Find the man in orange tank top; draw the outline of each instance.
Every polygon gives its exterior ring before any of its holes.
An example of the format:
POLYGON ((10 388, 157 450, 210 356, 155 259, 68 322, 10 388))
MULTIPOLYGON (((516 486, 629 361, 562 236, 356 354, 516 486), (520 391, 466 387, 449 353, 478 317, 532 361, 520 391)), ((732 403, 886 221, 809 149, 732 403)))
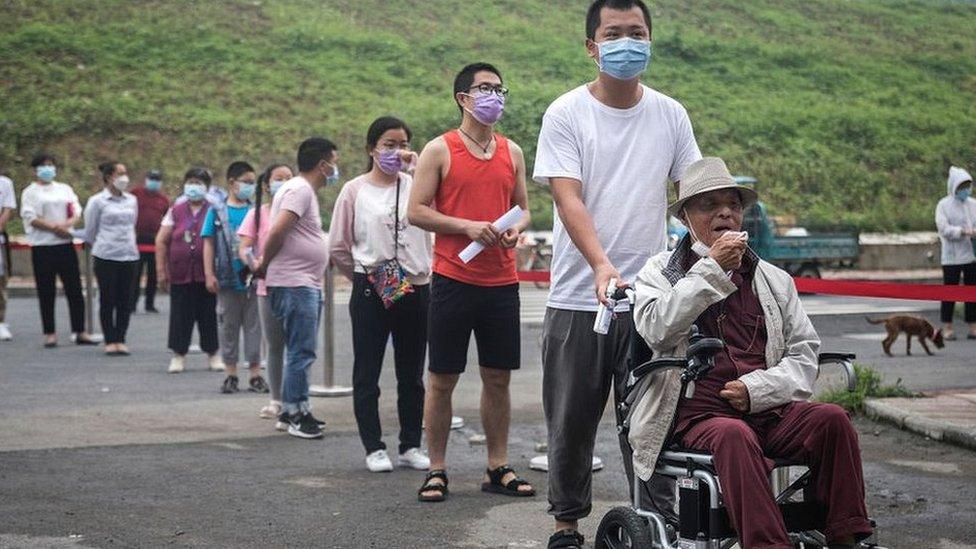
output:
POLYGON ((481 415, 487 440, 488 466, 481 490, 524 498, 535 494, 534 488, 508 467, 507 444, 510 415, 509 383, 511 371, 519 368, 520 335, 518 281, 513 250, 520 234, 529 224, 524 158, 519 146, 493 130, 502 113, 507 92, 498 69, 484 62, 465 66, 454 80, 454 96, 462 115, 461 126, 428 143, 418 161, 408 209, 409 223, 436 233, 429 317, 429 374, 424 413, 431 466, 418 497, 422 501, 445 501, 448 492, 445 455, 452 413, 452 393, 465 366, 471 332, 475 333, 482 382, 481 415), (526 212, 515 226, 502 233, 491 224, 516 204, 526 212), (472 242, 480 243, 485 249, 466 264, 457 255, 472 242))

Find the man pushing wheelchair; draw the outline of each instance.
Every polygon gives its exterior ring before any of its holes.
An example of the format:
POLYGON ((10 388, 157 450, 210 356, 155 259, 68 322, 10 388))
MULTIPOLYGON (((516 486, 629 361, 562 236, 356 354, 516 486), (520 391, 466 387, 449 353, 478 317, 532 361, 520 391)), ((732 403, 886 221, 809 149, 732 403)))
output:
POLYGON ((680 447, 710 455, 727 514, 743 549, 795 547, 768 481, 776 459, 808 465, 811 475, 806 493, 824 508, 823 534, 829 547, 853 547, 873 532, 867 513, 859 445, 856 431, 844 410, 836 405, 809 402, 818 373, 819 338, 802 307, 791 276, 759 258, 748 246, 748 235, 740 233, 744 211, 758 200, 755 190, 738 186, 720 158, 705 158, 691 165, 682 176, 678 200, 668 208, 691 229, 674 251, 652 256, 638 276, 633 316, 636 329, 656 357, 684 357, 693 325, 706 337, 722 339, 725 346, 714 354, 712 368, 694 383, 693 395, 682 397, 681 373, 675 370, 662 371, 648 379, 641 397, 633 403, 629 416, 629 441, 634 450, 635 473, 646 482, 658 467, 663 448, 680 447))

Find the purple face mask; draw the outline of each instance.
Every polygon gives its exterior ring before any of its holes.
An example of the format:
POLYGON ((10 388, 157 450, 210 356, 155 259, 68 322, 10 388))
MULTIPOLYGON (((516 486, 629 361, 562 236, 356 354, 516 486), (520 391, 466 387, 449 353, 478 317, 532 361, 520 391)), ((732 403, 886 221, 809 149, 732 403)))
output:
POLYGON ((475 105, 473 112, 468 110, 477 121, 487 126, 495 124, 501 117, 504 110, 505 102, 505 97, 495 93, 480 93, 473 96, 475 105))
POLYGON ((382 149, 379 154, 378 165, 381 171, 389 175, 396 175, 402 168, 401 152, 397 149, 382 149))

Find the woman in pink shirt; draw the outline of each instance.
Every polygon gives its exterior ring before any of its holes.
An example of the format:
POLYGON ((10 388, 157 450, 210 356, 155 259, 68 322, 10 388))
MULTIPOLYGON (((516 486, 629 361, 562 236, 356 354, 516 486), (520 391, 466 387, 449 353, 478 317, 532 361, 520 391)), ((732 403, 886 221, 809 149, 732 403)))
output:
MULTIPOLYGON (((255 205, 247 214, 238 230, 238 234, 240 238, 239 253, 241 260, 252 269, 260 262, 268 232, 271 226, 271 200, 277 190, 286 182, 294 177, 293 169, 285 163, 277 163, 269 166, 258 178, 255 205), (267 195, 266 203, 263 199, 267 195)), ((266 419, 278 419, 282 410, 281 399, 285 338, 283 328, 273 313, 267 295, 267 288, 265 280, 256 278, 259 310, 267 349, 267 366, 271 392, 271 402, 260 410, 259 417, 266 419)), ((278 430, 287 430, 287 423, 280 421, 275 425, 278 430)))
POLYGON ((407 221, 407 204, 413 179, 402 170, 411 168, 417 156, 410 149, 411 131, 402 121, 390 116, 375 120, 367 132, 366 149, 368 156, 367 172, 346 183, 337 199, 330 227, 330 256, 332 264, 354 283, 349 307, 352 321, 354 360, 353 371, 354 411, 366 455, 367 468, 372 472, 388 471, 394 468, 383 441, 378 409, 379 379, 385 351, 391 335, 394 349, 400 431, 397 465, 426 471, 430 461, 420 450, 424 395, 423 376, 427 336, 427 315, 431 260, 431 235, 407 221))

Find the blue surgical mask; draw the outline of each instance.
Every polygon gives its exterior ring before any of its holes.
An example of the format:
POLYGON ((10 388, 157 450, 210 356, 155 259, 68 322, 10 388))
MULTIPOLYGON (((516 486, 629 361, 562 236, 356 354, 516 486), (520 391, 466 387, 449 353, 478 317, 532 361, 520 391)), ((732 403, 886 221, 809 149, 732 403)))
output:
POLYGON ((334 173, 326 178, 326 185, 331 186, 337 184, 339 180, 340 176, 340 171, 338 165, 334 165, 334 173))
POLYGON ((236 193, 236 195, 239 200, 246 201, 250 200, 254 196, 256 188, 256 184, 252 183, 239 183, 238 190, 236 193))
POLYGON ((598 43, 599 57, 598 66, 602 72, 618 80, 630 80, 637 77, 647 69, 651 56, 651 42, 639 40, 627 37, 598 43))
POLYGON ((36 167, 35 171, 37 178, 44 182, 48 183, 52 182, 55 178, 57 174, 57 170, 55 166, 51 165, 42 165, 36 167))
POLYGON ((190 201, 197 202, 201 201, 205 199, 207 190, 205 185, 192 183, 184 184, 184 194, 190 201))
POLYGON ((162 187, 162 181, 155 179, 146 179, 146 189, 151 191, 156 192, 160 191, 162 187))
POLYGON ((286 180, 273 180, 270 184, 270 192, 272 196, 286 183, 286 180))
POLYGON ((967 188, 965 189, 960 189, 955 192, 955 196, 958 201, 964 202, 969 199, 972 195, 972 188, 967 188))

